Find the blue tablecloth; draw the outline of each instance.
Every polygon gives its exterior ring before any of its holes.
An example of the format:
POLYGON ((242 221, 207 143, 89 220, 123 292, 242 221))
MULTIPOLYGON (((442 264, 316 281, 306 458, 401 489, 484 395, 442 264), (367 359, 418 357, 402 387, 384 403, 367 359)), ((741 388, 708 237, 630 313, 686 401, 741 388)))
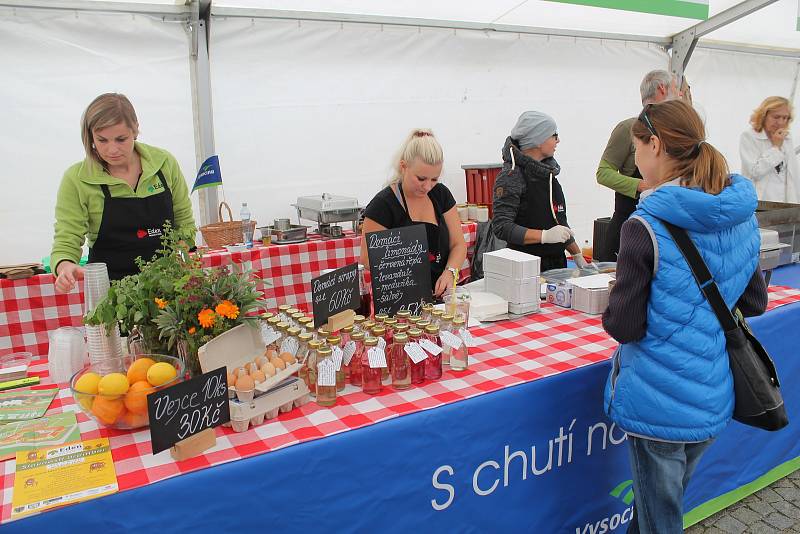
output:
MULTIPOLYGON (((602 390, 611 362, 605 362, 375 425, 193 473, 4 525, 2 533, 137 531, 233 532, 233 528, 273 532, 351 531, 364 532, 563 532, 583 534, 625 530, 631 514, 630 476, 624 435, 602 415, 602 390)), ((781 307, 751 321, 753 329, 773 356, 786 387, 784 393, 792 424, 778 433, 769 433, 732 423, 705 455, 685 497, 687 510, 749 482, 777 466, 800 456, 800 388, 793 387, 800 379, 800 359, 796 358, 796 336, 786 336, 800 321, 800 303, 781 307)))
POLYGON ((796 288, 800 288, 800 264, 788 264, 790 265, 785 265, 773 270, 772 276, 770 281, 770 285, 782 285, 796 288))

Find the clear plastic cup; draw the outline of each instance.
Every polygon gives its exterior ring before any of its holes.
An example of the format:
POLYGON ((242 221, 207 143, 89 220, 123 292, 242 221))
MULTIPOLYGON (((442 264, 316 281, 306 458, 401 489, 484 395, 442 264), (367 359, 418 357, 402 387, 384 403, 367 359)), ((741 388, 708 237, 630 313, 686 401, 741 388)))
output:
POLYGON ((84 266, 84 299, 86 312, 92 311, 105 296, 110 288, 110 282, 106 264, 104 263, 89 263, 84 266))
POLYGON ((445 314, 452 314, 454 318, 463 318, 465 326, 469 324, 469 317, 471 298, 469 290, 461 286, 456 286, 454 292, 452 287, 448 288, 443 295, 445 314))

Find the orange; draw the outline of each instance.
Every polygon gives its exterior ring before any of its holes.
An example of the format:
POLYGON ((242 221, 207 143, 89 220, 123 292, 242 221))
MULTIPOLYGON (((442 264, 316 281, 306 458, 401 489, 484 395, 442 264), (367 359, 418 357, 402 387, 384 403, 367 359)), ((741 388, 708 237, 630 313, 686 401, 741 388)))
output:
POLYGON ((98 419, 102 423, 106 425, 112 425, 125 413, 125 406, 122 399, 118 398, 111 398, 100 395, 98 395, 94 400, 92 404, 92 412, 98 419))
POLYGON ((147 372, 151 366, 156 362, 149 358, 144 357, 136 360, 133 363, 129 368, 127 372, 127 377, 130 384, 141 381, 147 380, 147 372))
POLYGON ((133 383, 130 387, 124 399, 125 407, 131 412, 138 414, 147 414, 147 395, 155 390, 146 380, 143 380, 133 383))
POLYGON ((129 411, 126 411, 122 416, 118 421, 118 422, 123 424, 127 427, 132 428, 136 428, 140 427, 145 426, 149 424, 149 420, 147 412, 140 414, 129 411))

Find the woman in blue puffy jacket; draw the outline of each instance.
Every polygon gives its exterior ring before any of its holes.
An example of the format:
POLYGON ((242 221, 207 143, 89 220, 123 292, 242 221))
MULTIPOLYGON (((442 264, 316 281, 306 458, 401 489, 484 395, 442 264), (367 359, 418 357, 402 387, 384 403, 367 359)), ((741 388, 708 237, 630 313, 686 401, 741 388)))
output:
POLYGON ((628 532, 668 534, 682 532, 682 505, 684 490, 703 452, 731 420, 734 405, 733 388, 724 333, 680 251, 661 220, 687 230, 709 268, 728 306, 738 306, 745 316, 763 314, 767 303, 766 285, 758 268, 760 238, 755 213, 758 198, 751 182, 740 175, 730 174, 724 157, 705 140, 704 124, 693 108, 680 100, 647 105, 632 127, 636 164, 647 187, 634 213, 622 226, 616 281, 602 322, 606 331, 620 343, 605 390, 605 409, 610 418, 627 433, 637 510, 628 532))

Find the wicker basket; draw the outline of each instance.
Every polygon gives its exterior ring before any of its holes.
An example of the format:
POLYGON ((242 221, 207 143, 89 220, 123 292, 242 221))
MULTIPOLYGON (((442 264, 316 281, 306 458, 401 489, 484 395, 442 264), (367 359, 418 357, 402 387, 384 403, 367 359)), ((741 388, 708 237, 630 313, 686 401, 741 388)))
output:
MULTIPOLYGON (((221 202, 219 208, 219 222, 205 225, 199 228, 204 239, 209 248, 213 249, 222 248, 227 245, 231 245, 242 242, 243 238, 242 226, 242 221, 233 220, 232 212, 229 206, 226 202, 221 202), (229 221, 223 221, 222 212, 223 205, 228 213, 229 221)), ((251 220, 250 223, 254 232, 257 222, 251 220)))

